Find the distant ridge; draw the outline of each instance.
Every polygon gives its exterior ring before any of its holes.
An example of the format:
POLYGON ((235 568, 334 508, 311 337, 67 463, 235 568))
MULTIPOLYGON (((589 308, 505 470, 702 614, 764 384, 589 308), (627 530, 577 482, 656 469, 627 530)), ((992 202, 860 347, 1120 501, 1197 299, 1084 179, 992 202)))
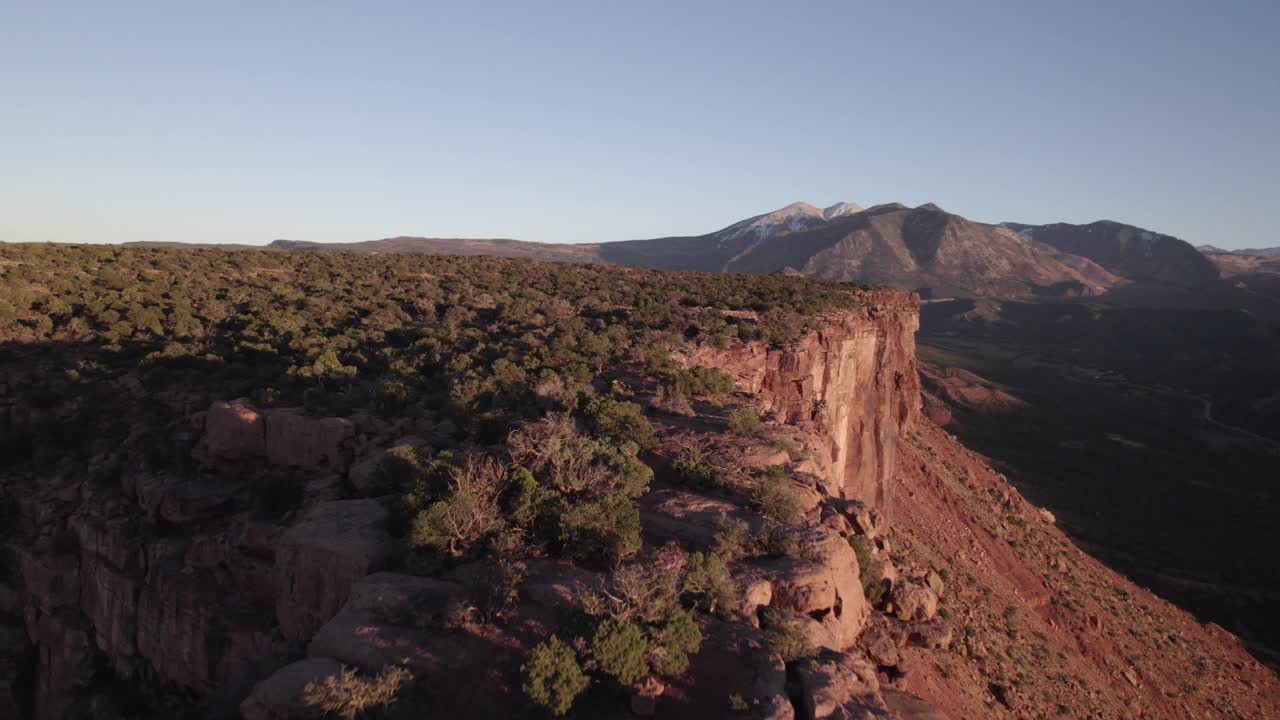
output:
POLYGON ((124 247, 182 248, 195 249, 253 250, 269 250, 271 246, 246 244, 202 243, 195 243, 175 241, 135 241, 122 243, 124 247))
POLYGON ((1202 245, 1195 248, 1205 254, 1224 254, 1244 256, 1251 256, 1274 257, 1280 256, 1280 247, 1252 248, 1230 250, 1208 245, 1202 245))
MULTIPOLYGON (((282 239, 271 242, 265 249, 310 252, 365 252, 485 255, 583 263, 601 263, 708 272, 797 273, 828 280, 890 285, 920 292, 927 297, 1070 297, 1099 295, 1132 282, 1192 289, 1219 279, 1218 267, 1200 251, 1180 239, 1117 222, 1103 220, 1085 225, 1004 223, 997 225, 975 222, 928 202, 913 208, 896 202, 866 207, 847 200, 822 208, 803 201, 741 220, 708 234, 587 244, 543 243, 500 238, 478 239, 402 236, 352 243, 326 243, 282 239)), ((144 243, 150 246, 201 247, 176 243, 144 243)))

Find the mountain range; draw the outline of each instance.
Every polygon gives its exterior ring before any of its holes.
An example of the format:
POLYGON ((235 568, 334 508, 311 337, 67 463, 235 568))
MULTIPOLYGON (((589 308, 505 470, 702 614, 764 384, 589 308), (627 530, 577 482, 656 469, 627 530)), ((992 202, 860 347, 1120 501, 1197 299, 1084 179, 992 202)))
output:
POLYGON ((1233 250, 1225 249, 1210 245, 1202 245, 1195 248, 1206 255, 1219 255, 1223 254, 1245 256, 1260 256, 1273 257, 1280 256, 1280 247, 1254 248, 1237 249, 1233 250))
POLYGON ((1088 297, 1134 283, 1191 289, 1217 280, 1220 272, 1212 260, 1185 241, 1119 222, 1103 221, 1082 225, 1063 223, 1036 225, 1017 223, 990 224, 973 221, 929 203, 912 208, 894 202, 865 208, 848 201, 822 208, 800 201, 707 234, 588 244, 541 243, 507 239, 400 237, 353 243, 320 243, 292 240, 275 240, 269 247, 283 250, 406 252, 523 257, 574 262, 596 262, 679 270, 760 273, 793 272, 834 281, 892 285, 918 291, 925 297, 1088 297))

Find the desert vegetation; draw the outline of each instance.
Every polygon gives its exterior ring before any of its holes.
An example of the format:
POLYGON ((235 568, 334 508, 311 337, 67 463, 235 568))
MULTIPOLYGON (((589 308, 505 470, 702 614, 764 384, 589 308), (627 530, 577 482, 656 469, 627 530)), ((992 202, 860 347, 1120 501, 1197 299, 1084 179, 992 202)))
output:
MULTIPOLYGON (((0 247, 0 345, 23 375, 5 390, 36 412, 31 423, 6 436, 2 463, 9 468, 86 460, 114 444, 138 449, 139 471, 193 477, 198 471, 175 398, 188 406, 235 398, 254 413, 295 407, 314 417, 370 417, 383 426, 429 427, 429 442, 412 436, 378 450, 354 493, 386 504, 406 572, 458 582, 464 594, 443 609, 378 611, 384 622, 442 629, 502 624, 514 611, 528 561, 569 562, 601 575, 603 586, 578 598, 578 620, 532 647, 523 664, 521 687, 530 701, 559 716, 595 683, 626 689, 648 678, 677 678, 687 671, 703 640, 698 615, 729 616, 738 604, 729 567, 743 558, 795 554, 797 509, 787 496, 785 469, 755 475, 741 465, 741 450, 694 432, 658 435, 653 417, 694 415, 694 402, 745 443, 764 429, 758 412, 733 395, 734 379, 722 369, 673 363, 673 351, 696 343, 721 348, 734 341, 787 342, 812 329, 820 314, 859 302, 845 287, 800 278, 691 274, 493 258, 28 245, 0 247), (755 530, 724 517, 713 548, 645 547, 638 501, 649 489, 661 457, 668 459, 682 485, 735 499, 767 516, 755 530), (157 401, 120 413, 122 388, 157 401), (100 429, 93 441, 78 434, 83 426, 100 429)), ((391 666, 380 674, 350 670, 307 686, 306 703, 325 715, 348 718, 371 716, 414 682, 406 671, 391 666)), ((307 482, 295 474, 263 472, 250 493, 256 518, 286 523, 307 499, 307 482)))
MULTIPOLYGON (((149 393, 202 389, 222 397, 247 397, 258 407, 302 405, 317 415, 341 415, 364 409, 389 417, 420 414, 425 407, 457 424, 460 436, 499 441, 514 420, 539 418, 546 410, 586 411, 593 428, 615 438, 637 430, 608 406, 585 407, 601 378, 625 363, 653 364, 652 378, 678 397, 724 394, 732 389, 732 380, 711 369, 679 370, 668 363, 666 349, 687 340, 723 343, 729 339, 789 340, 811 327, 816 313, 855 302, 841 287, 798 278, 669 273, 605 266, 580 266, 498 258, 126 248, 98 246, 5 245, 0 250, 0 340, 9 352, 21 353, 43 371, 22 387, 23 401, 39 409, 84 395, 94 382, 136 372, 149 393)), ((22 438, 12 438, 5 450, 9 458, 24 455, 22 438)))

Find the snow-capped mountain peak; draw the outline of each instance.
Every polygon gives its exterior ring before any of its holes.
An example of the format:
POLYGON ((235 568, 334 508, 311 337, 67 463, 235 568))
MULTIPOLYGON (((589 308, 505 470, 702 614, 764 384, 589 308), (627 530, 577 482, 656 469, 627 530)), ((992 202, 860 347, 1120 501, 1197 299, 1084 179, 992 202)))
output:
POLYGON ((782 233, 812 229, 834 219, 862 211, 863 207, 851 202, 841 202, 824 209, 805 202, 795 202, 777 210, 747 219, 726 228, 719 233, 719 244, 749 236, 753 240, 774 236, 782 233))
POLYGON ((862 212, 865 208, 858 204, 853 202, 841 201, 826 208, 822 211, 824 219, 831 220, 837 218, 862 212))

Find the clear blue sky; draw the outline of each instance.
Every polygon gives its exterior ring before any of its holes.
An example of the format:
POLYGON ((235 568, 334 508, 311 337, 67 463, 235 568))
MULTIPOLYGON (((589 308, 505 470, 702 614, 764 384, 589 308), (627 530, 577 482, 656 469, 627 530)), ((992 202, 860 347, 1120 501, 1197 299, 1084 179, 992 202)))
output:
POLYGON ((264 243, 276 238, 353 241, 401 234, 594 241, 706 232, 793 201, 928 202, 981 221, 1126 221, 1199 242, 1232 247, 1280 244, 1280 2, 930 2, 875 3, 637 2, 11 2, 0 5, 0 240, 111 241, 138 240, 264 243))

